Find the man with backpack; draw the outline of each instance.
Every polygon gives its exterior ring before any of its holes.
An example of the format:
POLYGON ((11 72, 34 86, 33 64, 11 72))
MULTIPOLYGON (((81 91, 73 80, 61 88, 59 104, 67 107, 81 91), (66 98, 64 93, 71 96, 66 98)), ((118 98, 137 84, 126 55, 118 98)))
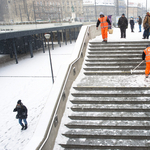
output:
POLYGON ((128 26, 128 21, 126 17, 125 18, 125 14, 121 14, 123 15, 119 18, 118 25, 119 29, 120 27, 121 34, 121 38, 126 38, 126 30, 128 26))

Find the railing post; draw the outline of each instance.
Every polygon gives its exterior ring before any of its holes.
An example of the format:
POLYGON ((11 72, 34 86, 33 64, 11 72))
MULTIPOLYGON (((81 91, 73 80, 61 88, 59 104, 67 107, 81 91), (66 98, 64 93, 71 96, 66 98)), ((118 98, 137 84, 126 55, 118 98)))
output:
POLYGON ((60 46, 61 48, 60 36, 60 34, 58 30, 57 33, 58 43, 60 46))
POLYGON ((40 35, 42 36, 42 43, 43 53, 45 53, 44 42, 44 34, 40 35))
POLYGON ((29 37, 29 41, 28 39, 30 51, 31 59, 33 56, 33 52, 32 43, 32 39, 30 35, 29 37))
POLYGON ((64 29, 64 34, 65 44, 67 45, 66 33, 66 29, 64 29))
POLYGON ((53 37, 53 32, 51 30, 51 36, 52 46, 52 50, 54 50, 53 37))
POLYGON ((70 30, 69 28, 69 32, 70 44, 72 43, 72 35, 70 30))
POLYGON ((15 56, 16 64, 18 64, 17 53, 16 48, 15 39, 13 37, 13 48, 15 56))
POLYGON ((74 28, 74 39, 76 42, 76 28, 74 28))

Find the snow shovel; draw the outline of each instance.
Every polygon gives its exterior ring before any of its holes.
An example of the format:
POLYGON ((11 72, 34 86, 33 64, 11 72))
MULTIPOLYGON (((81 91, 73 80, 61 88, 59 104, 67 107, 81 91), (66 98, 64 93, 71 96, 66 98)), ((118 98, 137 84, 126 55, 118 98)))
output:
POLYGON ((136 70, 144 61, 144 60, 138 64, 133 70, 131 68, 131 75, 132 73, 132 72, 136 70))

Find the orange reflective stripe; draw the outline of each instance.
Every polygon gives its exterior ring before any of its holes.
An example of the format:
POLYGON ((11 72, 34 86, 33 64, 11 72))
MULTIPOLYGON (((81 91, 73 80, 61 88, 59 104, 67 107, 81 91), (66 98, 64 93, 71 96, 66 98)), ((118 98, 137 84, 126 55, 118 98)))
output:
POLYGON ((145 60, 147 61, 145 62, 150 62, 150 47, 149 47, 145 49, 144 52, 146 56, 145 60))
POLYGON ((108 27, 107 16, 106 16, 102 18, 97 19, 102 23, 100 24, 101 28, 105 28, 108 27))

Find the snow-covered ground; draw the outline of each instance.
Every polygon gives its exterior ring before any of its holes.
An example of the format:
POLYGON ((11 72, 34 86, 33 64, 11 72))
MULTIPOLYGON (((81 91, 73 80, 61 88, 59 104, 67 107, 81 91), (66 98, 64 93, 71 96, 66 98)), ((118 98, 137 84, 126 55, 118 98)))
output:
MULTIPOLYGON (((0 150, 22 150, 28 143, 34 134, 44 108, 46 104, 47 100, 51 98, 50 95, 53 85, 52 83, 50 66, 48 49, 44 54, 41 49, 41 51, 34 53, 34 57, 31 59, 29 54, 19 59, 19 64, 16 64, 14 59, 9 62, 4 64, 0 64, 0 89, 1 93, 0 118, 1 121, 0 126, 0 150), (21 99, 23 103, 28 109, 28 116, 27 120, 30 127, 25 131, 20 132, 21 127, 19 124, 17 119, 15 119, 16 113, 12 111, 15 108, 16 104, 19 99, 21 99)), ((62 47, 56 46, 54 50, 51 50, 52 57, 52 61, 54 72, 55 80, 56 82, 60 68, 62 68, 62 64, 67 62, 74 50, 75 43, 74 41, 71 45, 68 41, 68 45, 63 45, 62 47)))
MULTIPOLYGON (((10 62, 4 64, 0 64, 0 81, 1 85, 0 86, 1 95, 0 116, 1 123, 0 124, 0 150, 22 150, 26 146, 33 136, 40 119, 41 115, 46 104, 47 100, 51 98, 50 95, 53 86, 52 84, 51 73, 49 61, 48 50, 46 53, 42 53, 42 50, 34 54, 34 58, 31 59, 29 55, 19 59, 19 64, 15 64, 15 61, 13 60, 10 62), (20 131, 21 128, 17 120, 15 119, 16 113, 13 112, 14 107, 16 106, 16 102, 21 99, 23 103, 27 106, 28 110, 28 117, 27 122, 28 120, 29 128, 25 131, 20 131)), ((64 46, 55 48, 55 50, 51 51, 52 55, 52 60, 54 71, 55 81, 57 78, 60 68, 62 68, 61 64, 65 63, 70 57, 74 49, 75 43, 71 44, 65 45, 64 46)), ((124 41, 137 40, 142 41, 142 32, 138 32, 138 25, 136 25, 134 33, 131 33, 130 29, 127 30, 127 39, 120 39, 120 29, 114 29, 114 33, 108 37, 108 41, 120 41, 120 40, 124 41)), ((102 41, 101 36, 99 36, 92 40, 97 41, 102 41)))

